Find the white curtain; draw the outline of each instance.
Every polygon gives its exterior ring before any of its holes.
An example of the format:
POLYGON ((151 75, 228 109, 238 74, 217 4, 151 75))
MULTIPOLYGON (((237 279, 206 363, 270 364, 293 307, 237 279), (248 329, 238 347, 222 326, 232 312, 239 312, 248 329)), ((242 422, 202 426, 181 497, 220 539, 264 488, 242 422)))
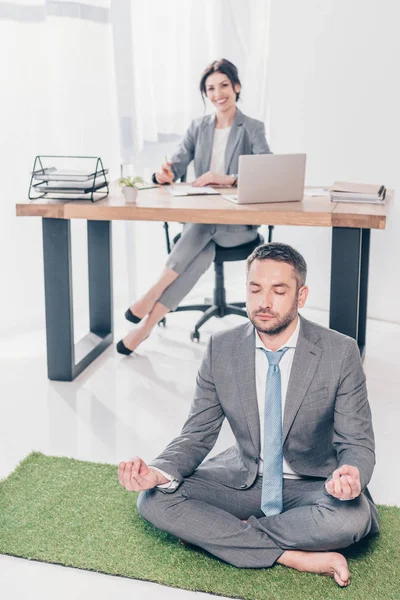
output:
POLYGON ((154 0, 123 2, 116 0, 112 5, 113 36, 116 68, 119 72, 116 82, 118 93, 122 151, 127 161, 143 149, 144 141, 157 142, 161 134, 183 134, 192 118, 203 114, 204 109, 199 90, 200 74, 210 62, 219 58, 226 58, 237 65, 243 86, 241 107, 254 117, 265 120, 267 116, 266 90, 267 86, 269 0, 254 0, 247 2, 240 0, 154 0))
MULTIPOLYGON (((85 0, 81 2, 69 0, 12 0, 0 3, 0 113, 2 184, 0 255, 2 278, 8 292, 0 295, 0 330, 3 334, 44 326, 43 276, 40 219, 15 218, 15 203, 26 200, 30 174, 36 154, 101 156, 113 179, 118 176, 120 162, 136 162, 152 171, 158 164, 162 140, 175 137, 174 148, 179 135, 183 134, 191 119, 205 113, 198 88, 201 72, 214 59, 225 57, 237 65, 243 86, 241 109, 248 114, 265 120, 267 116, 268 0, 85 0)), ((121 223, 114 223, 114 287, 115 305, 124 304, 134 294, 133 271, 147 284, 146 277, 154 277, 150 268, 144 272, 138 265, 128 269, 133 250, 125 245, 133 240, 121 223)), ((85 223, 77 221, 73 230, 74 293, 76 309, 87 304, 85 223)), ((144 251, 148 243, 147 224, 139 224, 136 237, 144 251)), ((154 249, 160 261, 164 260, 163 251, 154 249)), ((164 243, 160 232, 160 245, 164 243)), ((154 260, 156 270, 160 265, 154 260)))
MULTIPOLYGON (((44 301, 41 226, 40 218, 15 218, 15 203, 27 200, 29 180, 35 157, 39 154, 69 155, 99 155, 108 167, 119 165, 119 140, 115 93, 109 8, 104 1, 77 3, 73 2, 13 1, 0 3, 0 129, 1 133, 0 154, 2 181, 0 259, 3 284, 0 296, 0 339, 35 329, 42 330, 44 326, 44 301)), ((85 222, 73 223, 73 270, 75 306, 78 312, 82 306, 85 323, 87 311, 87 263, 85 222)), ((123 278, 116 276, 116 291, 123 278)), ((23 353, 23 342, 19 346, 23 353)))

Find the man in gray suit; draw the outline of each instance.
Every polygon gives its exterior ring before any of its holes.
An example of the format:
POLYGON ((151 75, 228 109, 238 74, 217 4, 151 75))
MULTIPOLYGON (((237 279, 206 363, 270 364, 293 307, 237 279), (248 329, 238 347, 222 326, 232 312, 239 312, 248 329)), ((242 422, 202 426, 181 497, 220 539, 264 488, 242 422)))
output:
POLYGON ((202 548, 236 567, 257 568, 270 567, 276 562, 298 570, 331 575, 341 587, 350 584, 350 574, 345 556, 332 550, 343 548, 378 530, 377 512, 366 487, 371 477, 375 461, 373 432, 364 376, 357 344, 353 339, 315 324, 297 314, 307 300, 306 263, 297 251, 285 244, 271 243, 258 247, 248 259, 247 310, 251 322, 211 336, 197 379, 195 395, 189 416, 180 434, 149 467, 140 457, 119 465, 119 481, 129 491, 141 491, 138 502, 139 513, 157 527, 202 548), (237 441, 234 446, 203 463, 215 442, 226 417, 237 441))

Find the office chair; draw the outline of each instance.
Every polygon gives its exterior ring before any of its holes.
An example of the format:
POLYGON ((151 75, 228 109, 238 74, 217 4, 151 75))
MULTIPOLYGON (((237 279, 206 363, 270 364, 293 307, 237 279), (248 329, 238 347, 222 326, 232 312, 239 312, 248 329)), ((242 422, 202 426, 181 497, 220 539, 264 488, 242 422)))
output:
MULTIPOLYGON (((195 325, 194 330, 189 334, 192 341, 200 341, 200 336, 199 329, 203 325, 212 317, 222 318, 227 315, 232 314, 247 317, 247 312, 244 310, 245 302, 226 303, 226 295, 224 281, 224 262, 241 261, 246 259, 256 247, 264 243, 264 239, 259 233, 255 240, 242 245, 228 248, 216 245, 216 254, 214 259, 215 281, 213 302, 211 303, 178 306, 173 312, 188 311, 201 311, 204 313, 200 318, 195 325)), ((164 223, 168 254, 171 250, 171 245, 169 235, 169 228, 168 223, 164 223)), ((268 242, 272 241, 273 226, 268 226, 269 231, 268 242)), ((181 234, 177 234, 173 240, 174 245, 179 239, 181 234)), ((165 318, 159 323, 165 326, 167 320, 165 318)))

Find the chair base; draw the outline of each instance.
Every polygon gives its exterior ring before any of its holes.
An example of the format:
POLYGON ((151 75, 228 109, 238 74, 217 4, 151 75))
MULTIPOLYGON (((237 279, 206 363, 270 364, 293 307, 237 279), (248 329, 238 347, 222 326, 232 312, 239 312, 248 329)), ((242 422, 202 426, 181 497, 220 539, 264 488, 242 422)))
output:
POLYGON ((192 341, 196 340, 199 341, 200 337, 199 330, 207 321, 213 317, 222 318, 229 315, 233 315, 242 316, 246 318, 248 317, 246 310, 244 310, 245 302, 236 302, 238 303, 225 304, 227 303, 219 304, 209 304, 187 305, 178 307, 172 312, 192 311, 190 310, 201 311, 205 314, 199 319, 190 335, 192 341))

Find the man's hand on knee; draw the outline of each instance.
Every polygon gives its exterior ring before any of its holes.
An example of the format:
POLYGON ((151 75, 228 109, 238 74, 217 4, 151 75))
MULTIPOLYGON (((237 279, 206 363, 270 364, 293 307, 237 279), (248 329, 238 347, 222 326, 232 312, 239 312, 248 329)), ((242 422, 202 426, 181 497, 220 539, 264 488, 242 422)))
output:
POLYGON ((135 457, 130 461, 126 462, 121 462, 118 467, 118 473, 119 483, 129 491, 142 491, 154 488, 155 486, 167 483, 169 480, 164 477, 159 471, 150 467, 139 457, 135 457))
POLYGON ((328 493, 339 500, 351 500, 356 498, 360 495, 361 491, 360 473, 358 468, 350 465, 343 465, 339 469, 335 470, 332 475, 332 479, 325 484, 325 488, 328 493))

